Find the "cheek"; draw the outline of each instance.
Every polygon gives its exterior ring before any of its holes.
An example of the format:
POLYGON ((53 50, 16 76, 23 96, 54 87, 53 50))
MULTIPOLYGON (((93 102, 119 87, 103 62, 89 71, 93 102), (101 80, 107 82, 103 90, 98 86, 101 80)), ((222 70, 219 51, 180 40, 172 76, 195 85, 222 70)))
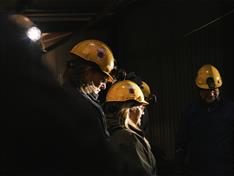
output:
POLYGON ((96 80, 94 80, 94 84, 96 87, 100 87, 100 81, 96 80))
POLYGON ((99 75, 94 75, 93 78, 93 82, 95 86, 99 87, 101 84, 101 79, 99 75))
POLYGON ((101 89, 105 89, 106 88, 106 84, 104 80, 103 82, 104 79, 102 74, 96 74, 94 78, 94 81, 95 85, 101 89))
POLYGON ((133 109, 131 112, 133 115, 136 121, 142 116, 142 110, 139 108, 135 108, 137 109, 133 109))

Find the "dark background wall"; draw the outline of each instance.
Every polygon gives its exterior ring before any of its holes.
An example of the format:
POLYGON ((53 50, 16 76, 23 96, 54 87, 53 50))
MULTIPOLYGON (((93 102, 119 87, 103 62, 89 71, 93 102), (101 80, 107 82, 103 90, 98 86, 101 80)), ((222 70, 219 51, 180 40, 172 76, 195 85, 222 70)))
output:
POLYGON ((146 1, 148 2, 136 4, 120 14, 117 18, 116 33, 117 33, 115 41, 118 47, 118 58, 120 63, 129 71, 134 71, 141 76, 143 80, 150 84, 152 91, 156 93, 158 101, 151 113, 150 129, 151 133, 150 140, 152 144, 157 146, 164 150, 169 160, 174 158, 174 141, 179 119, 186 105, 196 98, 196 91, 194 83, 196 72, 202 64, 210 63, 216 66, 222 74, 224 83, 223 88, 223 94, 234 101, 232 78, 234 74, 233 66, 234 54, 233 50, 234 48, 233 42, 234 36, 234 9, 232 4, 223 2, 203 3, 195 2, 184 3, 179 2, 171 3, 160 3, 153 1, 146 1), (212 21, 214 22, 196 31, 190 32, 212 21))
POLYGON ((69 57, 68 52, 75 43, 83 39, 95 38, 104 41, 111 47, 119 65, 127 70, 136 72, 145 82, 149 83, 152 90, 158 97, 158 102, 150 112, 150 141, 153 147, 156 146, 164 151, 168 160, 174 160, 174 146, 175 136, 179 121, 182 113, 187 104, 196 99, 197 92, 194 83, 196 72, 201 65, 209 63, 215 65, 220 71, 222 75, 224 84, 222 89, 224 96, 234 101, 233 89, 234 61, 234 3, 230 1, 216 1, 190 2, 176 1, 172 2, 166 1, 151 1, 140 1, 126 8, 117 10, 115 15, 110 16, 99 21, 85 30, 79 31, 69 40, 64 44, 50 51, 44 55, 44 60, 58 79, 61 81, 61 76, 64 70, 65 60, 69 57))

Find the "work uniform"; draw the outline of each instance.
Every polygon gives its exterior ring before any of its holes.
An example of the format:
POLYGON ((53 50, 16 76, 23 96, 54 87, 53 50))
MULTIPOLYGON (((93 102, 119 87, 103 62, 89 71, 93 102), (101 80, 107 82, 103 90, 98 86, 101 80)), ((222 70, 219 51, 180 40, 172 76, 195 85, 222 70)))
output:
POLYGON ((117 155, 121 157, 123 168, 122 167, 123 172, 127 175, 145 175, 143 176, 150 175, 156 175, 156 162, 153 153, 151 152, 151 148, 148 143, 145 142, 144 137, 144 133, 141 131, 137 130, 133 128, 134 132, 121 126, 118 121, 115 118, 111 117, 107 117, 108 129, 111 135, 110 137, 110 141, 113 146, 117 148, 117 155))
POLYGON ((183 120, 179 129, 176 144, 176 158, 178 163, 187 165, 187 169, 189 174, 194 175, 220 175, 218 176, 234 175, 233 169, 234 165, 233 155, 234 147, 234 103, 221 99, 210 105, 205 104, 201 102, 198 102, 189 106, 186 112, 183 120))

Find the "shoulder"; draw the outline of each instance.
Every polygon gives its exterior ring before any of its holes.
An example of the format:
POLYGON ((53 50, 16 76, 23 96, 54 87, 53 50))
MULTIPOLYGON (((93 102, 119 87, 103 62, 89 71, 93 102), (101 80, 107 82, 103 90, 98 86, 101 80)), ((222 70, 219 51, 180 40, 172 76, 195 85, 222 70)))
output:
POLYGON ((120 128, 114 132, 112 136, 112 137, 121 136, 124 138, 133 138, 134 137, 132 132, 129 130, 124 128, 120 128))
POLYGON ((64 91, 69 99, 70 105, 74 107, 78 113, 76 114, 80 117, 79 119, 85 122, 86 120, 90 127, 96 125, 96 123, 100 123, 98 122, 93 122, 94 124, 93 124, 87 120, 100 121, 97 119, 101 118, 102 116, 102 114, 101 109, 99 109, 95 106, 93 104, 85 94, 83 94, 74 87, 71 83, 67 82, 63 84, 63 87, 64 91), (99 118, 95 118, 98 117, 100 117, 99 118))
POLYGON ((228 107, 233 108, 234 106, 234 102, 230 100, 224 99, 223 100, 223 104, 228 107))
POLYGON ((110 137, 111 142, 121 144, 130 144, 130 145, 135 142, 136 138, 135 140, 134 132, 133 134, 130 130, 123 128, 116 130, 110 137))
POLYGON ((84 108, 84 110, 85 110, 93 106, 89 99, 87 95, 83 94, 79 91, 77 90, 75 86, 71 85, 73 84, 69 82, 65 82, 62 86, 65 92, 70 98, 70 99, 74 101, 74 103, 79 104, 80 109, 84 108))
POLYGON ((64 84, 62 86, 64 90, 68 95, 69 96, 74 98, 78 96, 82 96, 81 95, 76 89, 70 82, 64 82, 64 84))
POLYGON ((225 112, 225 114, 230 114, 228 115, 234 116, 234 102, 226 99, 223 99, 222 102, 223 108, 222 108, 225 112))

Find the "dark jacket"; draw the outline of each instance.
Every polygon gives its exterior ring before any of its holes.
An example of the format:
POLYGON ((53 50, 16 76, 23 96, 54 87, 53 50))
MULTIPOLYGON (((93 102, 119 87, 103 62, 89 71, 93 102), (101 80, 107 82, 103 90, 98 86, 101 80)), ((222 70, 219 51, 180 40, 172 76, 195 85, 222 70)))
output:
POLYGON ((221 99, 212 105, 208 106, 199 102, 190 106, 187 110, 180 126, 176 142, 176 158, 179 164, 183 164, 187 165, 188 173, 197 175, 201 174, 210 175, 234 175, 233 169, 234 165, 233 154, 234 144, 233 146, 234 138, 234 103, 226 101, 221 99))
POLYGON ((110 141, 113 146, 117 148, 117 155, 121 157, 122 163, 123 169, 122 167, 122 172, 127 175, 141 175, 143 176, 156 175, 156 162, 151 150, 150 146, 144 141, 144 134, 140 131, 136 131, 135 129, 135 133, 128 129, 124 128, 119 125, 118 120, 108 119, 107 119, 110 135, 111 133, 110 140, 110 141))
MULTIPOLYGON (((63 87, 66 91, 68 93, 75 99, 79 101, 81 100, 86 104, 83 104, 86 110, 93 113, 95 118, 97 118, 99 122, 99 125, 102 130, 104 136, 108 137, 109 135, 109 133, 107 129, 105 114, 104 113, 101 106, 95 96, 95 95, 90 94, 90 95, 82 93, 82 91, 81 91, 76 87, 74 83, 70 82, 65 82, 63 85, 63 87)), ((80 103, 78 103, 77 106, 78 108, 80 105, 80 103)))

